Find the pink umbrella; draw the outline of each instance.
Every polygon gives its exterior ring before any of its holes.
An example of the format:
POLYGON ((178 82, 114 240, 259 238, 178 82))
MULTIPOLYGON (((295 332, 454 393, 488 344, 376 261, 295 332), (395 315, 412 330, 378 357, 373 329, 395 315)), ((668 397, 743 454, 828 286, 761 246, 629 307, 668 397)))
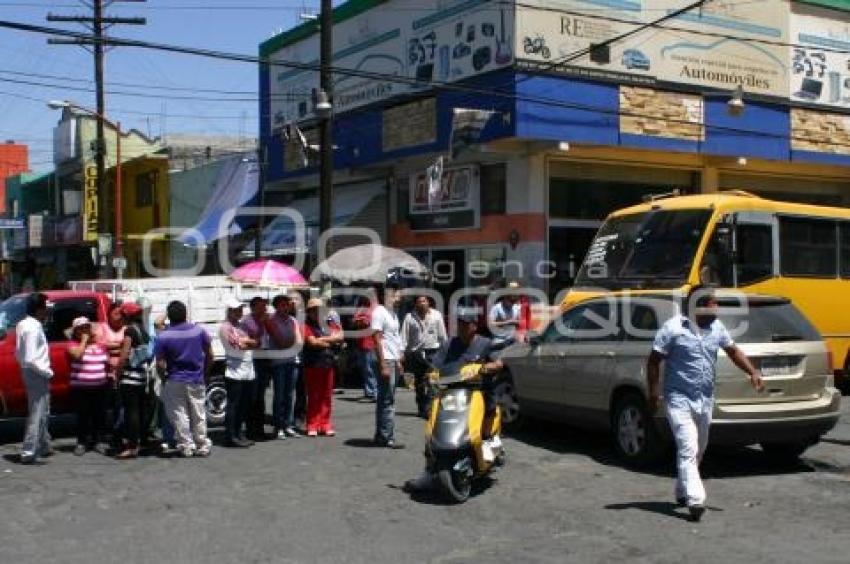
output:
POLYGON ((288 265, 272 260, 259 260, 242 265, 231 273, 229 278, 235 281, 263 287, 293 287, 304 288, 308 287, 307 282, 298 270, 288 265))

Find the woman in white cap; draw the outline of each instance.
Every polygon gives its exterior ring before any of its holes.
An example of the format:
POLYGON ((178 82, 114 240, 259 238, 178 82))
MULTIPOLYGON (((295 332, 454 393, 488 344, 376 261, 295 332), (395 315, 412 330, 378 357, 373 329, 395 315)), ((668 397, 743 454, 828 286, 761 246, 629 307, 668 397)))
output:
POLYGON ((78 317, 72 321, 72 340, 74 344, 67 349, 70 360, 70 379, 71 393, 77 417, 77 444, 74 450, 74 455, 81 456, 88 450, 95 448, 105 453, 107 448, 99 442, 104 425, 106 393, 109 383, 107 375, 109 355, 105 347, 94 341, 91 322, 87 317, 78 317))
POLYGON ((252 350, 258 347, 258 341, 250 337, 240 324, 243 313, 243 303, 234 297, 230 297, 225 301, 226 319, 220 326, 220 339, 226 351, 225 384, 228 398, 225 414, 225 423, 226 445, 232 447, 246 447, 253 444, 243 436, 243 426, 247 421, 252 398, 252 389, 255 377, 252 350))

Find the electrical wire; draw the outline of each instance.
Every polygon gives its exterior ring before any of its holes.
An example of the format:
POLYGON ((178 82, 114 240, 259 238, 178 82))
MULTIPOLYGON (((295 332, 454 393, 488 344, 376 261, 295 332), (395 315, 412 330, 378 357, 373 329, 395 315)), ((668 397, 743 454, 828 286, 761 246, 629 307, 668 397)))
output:
MULTIPOLYGON (((646 118, 665 122, 696 126, 700 125, 713 130, 750 135, 767 138, 791 139, 820 142, 804 136, 793 136, 770 132, 749 130, 737 127, 695 123, 689 120, 655 116, 631 111, 615 110, 583 104, 572 103, 546 97, 523 95, 490 88, 477 88, 462 84, 420 79, 332 66, 331 70, 335 74, 406 84, 416 87, 432 87, 475 95, 493 96, 555 107, 585 111, 606 115, 646 118)), ((105 44, 156 50, 226 60, 311 71, 319 71, 319 64, 280 60, 270 61, 256 56, 136 40, 110 37, 102 40, 105 44)), ((32 33, 65 36, 94 41, 94 37, 88 34, 29 24, 0 20, 0 28, 5 28, 32 33)), ((529 75, 519 80, 529 80, 534 75, 529 75)), ((835 146, 843 146, 846 144, 830 143, 835 146)))

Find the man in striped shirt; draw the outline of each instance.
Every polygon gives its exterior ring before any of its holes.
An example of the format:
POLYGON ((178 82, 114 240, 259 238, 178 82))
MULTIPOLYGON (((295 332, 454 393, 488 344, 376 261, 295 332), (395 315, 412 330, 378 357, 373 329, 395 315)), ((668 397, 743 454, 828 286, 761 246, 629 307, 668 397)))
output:
POLYGON ((75 344, 67 349, 71 367, 70 376, 71 394, 77 417, 77 444, 74 450, 74 455, 81 456, 93 448, 102 453, 106 453, 106 447, 99 441, 104 425, 105 403, 108 380, 107 373, 109 356, 105 347, 93 339, 91 321, 85 317, 78 317, 72 321, 72 340, 75 344))

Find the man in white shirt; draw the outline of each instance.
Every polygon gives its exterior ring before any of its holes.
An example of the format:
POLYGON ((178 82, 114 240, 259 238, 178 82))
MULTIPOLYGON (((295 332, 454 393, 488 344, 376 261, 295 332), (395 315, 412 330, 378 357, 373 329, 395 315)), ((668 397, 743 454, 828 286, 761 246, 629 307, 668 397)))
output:
POLYGON ((434 356, 448 340, 445 326, 442 315, 439 311, 431 307, 429 299, 426 295, 416 296, 415 309, 405 316, 402 328, 402 339, 405 345, 405 367, 414 374, 416 399, 419 416, 425 419, 429 418, 432 397, 429 391, 427 376, 434 356))
POLYGON ((396 311, 400 302, 400 293, 395 287, 386 286, 381 304, 373 310, 370 325, 375 343, 375 349, 380 369, 378 380, 376 407, 376 430, 374 440, 377 445, 397 449, 404 447, 394 441, 394 397, 397 377, 402 372, 402 353, 403 349, 400 331, 400 325, 396 311))
POLYGON ((48 432, 49 404, 49 383, 54 374, 50 365, 49 348, 42 324, 47 320, 47 297, 41 293, 32 293, 27 300, 27 316, 16 325, 16 358, 19 364, 28 399, 28 414, 20 461, 25 464, 33 464, 37 458, 51 455, 50 436, 48 432))
POLYGON ((499 300, 490 310, 488 317, 488 324, 493 336, 492 342, 494 347, 503 347, 512 343, 516 338, 516 334, 520 319, 520 306, 516 295, 503 295, 499 300))

